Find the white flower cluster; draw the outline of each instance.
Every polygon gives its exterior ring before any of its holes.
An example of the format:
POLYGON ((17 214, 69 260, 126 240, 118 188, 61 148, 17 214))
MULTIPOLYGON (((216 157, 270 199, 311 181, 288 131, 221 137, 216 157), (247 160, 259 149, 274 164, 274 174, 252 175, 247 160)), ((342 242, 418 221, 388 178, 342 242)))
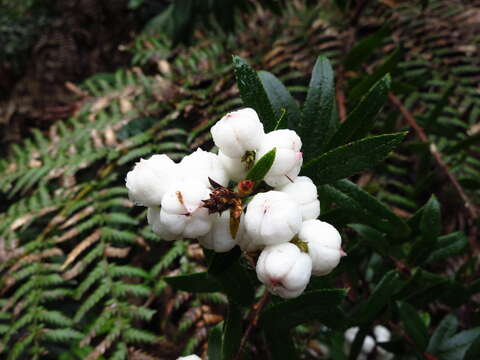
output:
MULTIPOLYGON (((373 336, 367 335, 364 340, 361 350, 357 359, 360 360, 374 359, 379 360, 390 360, 395 356, 391 353, 378 346, 378 344, 390 341, 391 337, 390 331, 385 327, 381 325, 376 325, 373 330, 373 336), (375 351, 376 356, 372 357, 373 352, 375 351)), ((358 327, 353 327, 348 329, 347 329, 344 335, 345 339, 345 350, 347 354, 350 353, 351 346, 354 341, 359 329, 358 327)))
POLYGON ((316 187, 308 177, 298 176, 302 165, 301 140, 295 131, 284 129, 266 133, 254 109, 247 108, 227 114, 211 128, 212 138, 219 150, 218 155, 200 149, 175 164, 167 155, 155 155, 147 160, 142 160, 127 174, 126 183, 131 200, 140 205, 148 207, 148 221, 154 232, 166 240, 186 238, 196 238, 206 248, 225 253, 237 245, 245 252, 261 251, 256 267, 258 279, 265 284, 271 292, 285 298, 300 296, 308 284, 311 275, 325 275, 331 272, 338 264, 342 255, 340 234, 332 225, 315 219, 320 215, 320 206, 316 187), (244 192, 240 190, 248 172, 260 158, 275 147, 275 159, 264 179, 269 188, 263 192, 244 192), (236 229, 232 232, 232 211, 240 202, 236 229), (228 188, 230 182, 238 182, 238 193, 228 188), (245 210, 241 204, 247 204, 245 210))
POLYGON ((190 355, 182 357, 177 358, 177 360, 200 360, 202 359, 198 356, 194 354, 193 354, 191 355, 190 355))

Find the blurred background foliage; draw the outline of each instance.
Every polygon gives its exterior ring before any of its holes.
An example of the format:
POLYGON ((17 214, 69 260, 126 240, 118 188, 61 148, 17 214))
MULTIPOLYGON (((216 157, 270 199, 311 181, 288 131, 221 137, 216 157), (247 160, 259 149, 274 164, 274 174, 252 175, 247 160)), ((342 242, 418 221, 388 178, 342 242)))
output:
MULTIPOLYGON (((372 0, 272 1, 179 0, 174 2, 149 0, 40 0, 18 1, 0 0, 0 139, 2 156, 0 166, 0 357, 10 359, 175 359, 180 353, 205 352, 208 330, 226 316, 226 298, 218 293, 192 294, 171 289, 164 277, 206 270, 204 256, 198 245, 184 240, 173 244, 160 241, 147 227, 145 212, 129 203, 123 179, 138 158, 161 152, 178 159, 200 146, 210 147, 209 127, 228 111, 242 106, 231 65, 232 53, 249 60, 256 69, 268 70, 280 78, 297 100, 304 101, 311 70, 318 55, 325 55, 334 63, 338 117, 343 121, 370 86, 389 72, 392 78, 392 91, 371 132, 382 133, 411 129, 407 140, 381 165, 350 180, 385 204, 398 216, 406 221, 412 231, 411 239, 391 246, 396 255, 390 259, 378 243, 391 237, 372 223, 368 208, 359 217, 353 201, 327 187, 321 187, 322 218, 342 228, 348 256, 336 273, 312 286, 350 287, 344 309, 352 314, 365 306, 382 283, 390 286, 381 294, 373 322, 388 325, 396 335, 388 347, 402 358, 433 359, 475 359, 478 329, 459 336, 452 349, 426 343, 428 337, 442 329, 450 336, 480 326, 478 307, 479 275, 478 208, 480 200, 480 86, 480 2, 476 0, 372 0), (412 244, 428 237, 431 230, 438 238, 421 258, 408 258, 412 244), (421 215, 426 212, 437 214, 437 224, 423 224, 421 215)), ((317 324, 295 328, 294 338, 305 359, 323 358, 319 343, 329 344, 333 359, 342 359, 342 333, 317 324)), ((264 341, 258 336, 247 345, 256 359, 265 356, 264 341)))

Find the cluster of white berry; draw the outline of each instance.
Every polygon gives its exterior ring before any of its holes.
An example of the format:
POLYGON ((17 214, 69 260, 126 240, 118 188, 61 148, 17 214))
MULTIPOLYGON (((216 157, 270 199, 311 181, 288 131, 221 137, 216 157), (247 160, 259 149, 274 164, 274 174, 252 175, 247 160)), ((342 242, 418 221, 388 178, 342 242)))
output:
POLYGON ((237 245, 245 252, 262 251, 255 267, 259 280, 265 284, 271 292, 284 298, 292 298, 302 294, 312 275, 326 275, 338 264, 343 254, 340 233, 331 225, 316 219, 321 212, 316 187, 308 177, 298 176, 302 165, 301 140, 295 131, 284 129, 266 133, 254 109, 247 108, 227 114, 211 128, 211 132, 214 142, 219 150, 218 154, 198 150, 175 164, 167 155, 155 155, 147 160, 142 160, 127 174, 126 183, 130 197, 135 203, 148 207, 148 221, 154 232, 166 240, 189 238, 197 239, 206 248, 225 253, 237 245), (248 171, 266 154, 275 149, 274 162, 263 179, 267 186, 262 186, 246 179, 248 171), (232 182, 237 184, 228 188, 232 182))

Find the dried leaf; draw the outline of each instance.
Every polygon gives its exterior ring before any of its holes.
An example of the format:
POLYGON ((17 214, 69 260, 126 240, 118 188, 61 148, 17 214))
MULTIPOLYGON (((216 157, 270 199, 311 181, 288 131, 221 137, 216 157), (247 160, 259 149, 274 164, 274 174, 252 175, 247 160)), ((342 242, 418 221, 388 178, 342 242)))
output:
POLYGON ((77 245, 68 255, 66 260, 62 266, 61 265, 61 270, 63 270, 70 264, 87 248, 100 239, 101 234, 100 230, 96 230, 90 235, 77 245))

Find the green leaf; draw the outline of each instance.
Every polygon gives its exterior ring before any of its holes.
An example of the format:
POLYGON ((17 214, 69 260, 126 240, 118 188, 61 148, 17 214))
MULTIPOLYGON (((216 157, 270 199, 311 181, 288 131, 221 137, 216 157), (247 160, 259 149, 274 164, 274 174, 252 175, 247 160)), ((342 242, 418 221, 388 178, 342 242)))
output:
POLYGON ((266 92, 259 77, 254 69, 251 68, 244 60, 237 56, 233 56, 233 64, 238 86, 244 105, 252 108, 257 112, 264 125, 265 131, 268 132, 273 130, 276 124, 276 117, 273 109, 266 92))
POLYGON ((480 337, 477 337, 475 341, 470 345, 467 351, 463 360, 478 360, 480 357, 480 337))
POLYGON ((222 360, 222 331, 223 321, 212 328, 209 335, 208 340, 208 360, 222 360))
POLYGON ((348 70, 358 67, 372 55, 378 47, 380 47, 383 43, 384 38, 390 33, 390 28, 385 24, 380 30, 358 42, 347 55, 344 62, 344 67, 348 70))
POLYGON ((406 132, 369 137, 336 148, 326 153, 307 163, 304 167, 304 174, 312 178, 317 185, 330 183, 347 177, 372 167, 386 158, 394 148, 398 146, 405 136, 406 132))
POLYGON ((195 293, 198 292, 218 292, 222 291, 222 287, 220 283, 212 276, 206 272, 201 272, 192 274, 176 276, 172 277, 165 277, 164 280, 170 285, 174 288, 178 290, 187 291, 195 293))
POLYGON ((330 185, 326 185, 320 188, 321 195, 331 201, 336 202, 337 208, 343 211, 348 210, 356 218, 380 231, 385 232, 395 238, 408 236, 410 230, 406 222, 388 209, 387 206, 355 184, 348 180, 340 180, 330 185))
POLYGON ((384 234, 366 225, 360 224, 351 224, 350 227, 355 230, 366 243, 381 255, 386 256, 388 255, 388 249, 389 245, 384 234))
POLYGON ((441 230, 441 218, 440 205, 433 194, 425 206, 422 213, 419 226, 421 234, 421 239, 416 242, 412 248, 409 255, 409 262, 415 264, 419 264, 429 256, 434 249, 441 230))
POLYGON ((463 360, 466 353, 470 346, 477 340, 480 335, 480 327, 479 327, 463 331, 446 340, 439 348, 437 355, 440 360, 463 360))
POLYGON ((267 326, 263 329, 264 331, 265 337, 269 346, 268 347, 271 353, 271 358, 277 360, 295 360, 299 358, 294 345, 292 337, 290 331, 286 331, 276 328, 267 326))
POLYGON ((351 90, 348 95, 351 98, 355 100, 359 99, 378 81, 387 74, 393 72, 397 66, 402 57, 402 52, 401 48, 396 48, 388 57, 383 64, 377 67, 373 73, 369 75, 351 90))
POLYGON ((439 261, 460 254, 463 250, 467 248, 469 243, 468 239, 463 232, 456 232, 454 233, 439 237, 434 250, 430 254, 426 260, 427 264, 439 261))
POLYGON ((427 329, 424 323, 414 307, 407 303, 399 303, 399 313, 405 328, 406 332, 414 341, 418 347, 419 351, 423 352, 427 346, 428 340, 428 334, 427 329))
POLYGON ((438 326, 435 331, 431 337, 426 350, 427 353, 436 354, 441 345, 454 335, 457 330, 458 326, 458 320, 454 315, 450 314, 445 316, 438 326))
POLYGON ((138 8, 139 7, 143 4, 144 0, 129 0, 128 4, 128 8, 133 10, 138 8))
POLYGON ((334 135, 329 144, 328 150, 361 138, 367 135, 370 131, 373 128, 376 116, 386 101, 390 87, 391 82, 390 75, 386 75, 374 85, 362 99, 360 102, 348 116, 334 135))
POLYGON ((223 344, 222 351, 223 359, 227 360, 234 359, 239 350, 242 334, 242 315, 239 307, 232 303, 229 304, 227 319, 226 320, 223 338, 223 344))
POLYGON ((276 153, 276 148, 274 148, 268 152, 258 160, 258 161, 254 166, 247 174, 246 179, 254 181, 259 181, 264 180, 263 179, 270 169, 274 161, 276 153))
POLYGON ((230 302, 234 302, 240 305, 249 306, 254 300, 254 288, 250 281, 247 271, 239 262, 239 258, 241 254, 240 248, 238 246, 226 253, 216 253, 208 269, 209 274, 219 281, 223 290, 229 298, 230 302))
POLYGON ((387 272, 375 287, 372 293, 365 303, 361 305, 351 318, 355 320, 354 324, 367 324, 373 321, 376 317, 385 307, 389 302, 394 293, 399 290, 401 283, 399 276, 393 269, 392 271, 387 272))
POLYGON ((307 161, 321 153, 327 142, 336 129, 337 125, 336 117, 334 115, 335 98, 334 75, 330 62, 326 57, 320 56, 317 60, 313 69, 306 100, 302 110, 301 124, 299 124, 298 131, 302 140, 305 159, 307 161))
POLYGON ((315 319, 330 327, 337 329, 342 327, 344 318, 343 312, 338 307, 346 294, 346 290, 342 289, 324 289, 320 290, 315 290, 304 294, 297 298, 281 302, 270 306, 263 311, 260 318, 260 325, 284 330, 288 330, 296 326, 315 319))
POLYGON ((259 71, 258 75, 272 107, 277 120, 277 124, 274 129, 287 128, 293 129, 297 127, 300 121, 300 110, 298 105, 281 81, 272 74, 266 71, 259 71), (283 120, 279 123, 280 118, 283 120))

